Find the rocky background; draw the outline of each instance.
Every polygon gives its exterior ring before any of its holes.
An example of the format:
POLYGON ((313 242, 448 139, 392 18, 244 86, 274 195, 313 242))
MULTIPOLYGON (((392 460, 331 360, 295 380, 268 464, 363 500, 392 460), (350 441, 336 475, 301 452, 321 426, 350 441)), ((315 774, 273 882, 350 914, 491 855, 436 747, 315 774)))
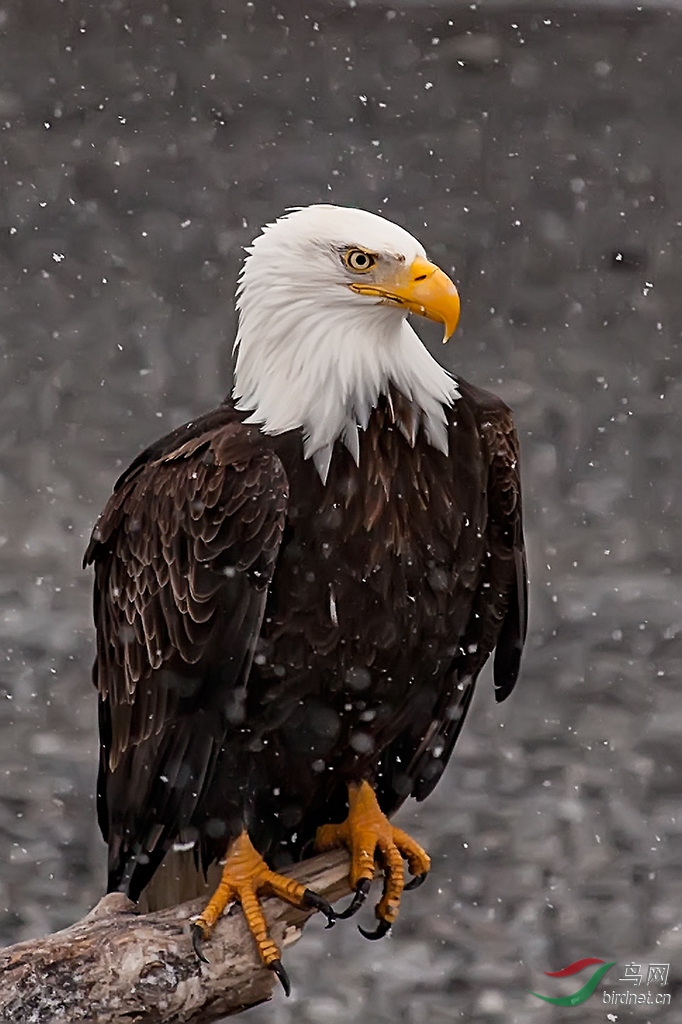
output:
POLYGON ((496 708, 486 678, 448 772, 431 800, 400 815, 435 857, 429 884, 408 898, 393 939, 369 945, 349 922, 326 934, 316 921, 287 959, 295 993, 245 1015, 250 1024, 416 1024, 682 1020, 681 601, 680 475, 682 278, 682 12, 653 7, 431 3, 205 2, 3 0, 0 16, 0 936, 7 943, 63 926, 81 915, 103 891, 105 851, 95 823, 96 730, 89 575, 79 565, 90 529, 119 471, 151 439, 216 403, 229 387, 234 285, 242 246, 285 207, 323 200, 380 211, 413 231, 460 284, 464 316, 455 340, 438 354, 455 371, 497 391, 514 406, 522 443, 534 613, 522 682, 508 703, 496 708), (630 964, 670 963, 668 985, 647 990, 672 994, 670 1006, 609 1007, 602 1000, 630 964), (528 994, 574 992, 589 976, 555 981, 543 975, 587 955, 619 963, 580 1009, 556 1009, 528 994))

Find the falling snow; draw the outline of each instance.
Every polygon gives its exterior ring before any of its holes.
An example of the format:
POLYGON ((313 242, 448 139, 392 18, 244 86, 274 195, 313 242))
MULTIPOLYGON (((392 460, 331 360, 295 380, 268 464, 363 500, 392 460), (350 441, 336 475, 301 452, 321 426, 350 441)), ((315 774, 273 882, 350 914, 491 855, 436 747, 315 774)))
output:
MULTIPOLYGON (((423 237, 431 254, 459 283, 465 307, 457 340, 435 353, 453 370, 498 393, 513 406, 520 433, 533 598, 529 651, 518 691, 497 708, 485 677, 451 764, 429 801, 403 809, 399 822, 423 839, 433 856, 432 879, 406 902, 391 942, 363 944, 351 926, 325 933, 314 923, 287 959, 298 1000, 252 1011, 253 1024, 481 1020, 533 1023, 549 1019, 526 993, 586 949, 603 958, 672 960, 679 949, 680 775, 682 605, 679 592, 681 384, 679 277, 682 199, 679 170, 681 13, 610 9, 609 17, 556 4, 522 17, 499 3, 485 8, 347 3, 303 17, 300 6, 245 5, 176 17, 169 9, 96 11, 95 7, 51 4, 49 27, 36 18, 25 35, 15 2, 2 11, 1 168, 5 214, 2 284, 3 443, 0 461, 3 665, 0 687, 0 929, 5 942, 64 926, 96 900, 104 878, 104 849, 95 826, 96 705, 91 686, 90 578, 78 568, 90 527, 118 473, 157 434, 213 406, 228 389, 234 284, 241 252, 261 223, 294 205, 323 200, 378 209, 423 237)), ((350 667, 343 682, 351 705, 368 697, 367 668, 350 667)), ((342 727, 318 710, 309 719, 318 739, 342 727)), ((369 727, 350 738, 357 754, 371 742, 369 727)), ((331 624, 339 616, 332 591, 322 611, 331 624)), ((357 721, 374 723, 381 709, 365 707, 357 721)), ((322 776, 329 768, 322 755, 312 766, 322 776)))

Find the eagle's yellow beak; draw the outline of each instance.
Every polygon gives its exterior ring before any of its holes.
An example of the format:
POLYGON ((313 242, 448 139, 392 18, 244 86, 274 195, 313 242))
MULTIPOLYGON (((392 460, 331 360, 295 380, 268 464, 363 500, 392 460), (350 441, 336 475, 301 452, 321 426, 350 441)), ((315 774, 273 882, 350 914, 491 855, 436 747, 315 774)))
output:
POLYGON ((444 344, 451 337, 458 323, 460 312, 460 301, 456 287, 447 275, 437 266, 422 257, 417 257, 409 267, 401 267, 400 271, 389 280, 369 282, 353 282, 348 286, 356 293, 379 298, 381 302, 399 306, 430 319, 440 322, 444 325, 444 344))

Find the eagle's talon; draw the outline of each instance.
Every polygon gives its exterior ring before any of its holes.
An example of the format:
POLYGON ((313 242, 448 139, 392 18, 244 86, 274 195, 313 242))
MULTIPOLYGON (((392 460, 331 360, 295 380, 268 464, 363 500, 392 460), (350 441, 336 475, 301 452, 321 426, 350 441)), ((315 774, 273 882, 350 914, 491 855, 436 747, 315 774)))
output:
POLYGON ((425 881, 429 874, 428 870, 414 876, 408 883, 404 885, 404 891, 413 891, 419 888, 425 881))
POLYGON ((380 806, 375 792, 367 781, 348 784, 348 816, 341 824, 324 824, 316 832, 316 846, 321 852, 343 846, 350 852, 351 860, 349 875, 351 884, 355 883, 355 893, 349 906, 337 915, 337 919, 349 919, 360 909, 365 901, 378 863, 384 880, 383 894, 375 913, 380 922, 375 932, 368 933, 361 928, 361 934, 370 939, 378 939, 386 935, 398 915, 403 889, 416 889, 424 882, 430 867, 430 859, 422 847, 404 831, 392 825, 380 806), (405 860, 412 878, 405 886, 405 860))
POLYGON ((281 962, 281 951, 270 935, 267 921, 261 903, 261 895, 273 896, 295 907, 314 907, 333 917, 333 912, 327 901, 293 879, 271 870, 261 855, 254 847, 247 832, 243 832, 230 843, 219 884, 202 913, 194 919, 192 936, 196 953, 203 960, 201 941, 207 939, 229 903, 236 901, 240 903, 247 926, 252 936, 262 963, 275 972, 288 996, 291 988, 288 976, 281 962))
POLYGON ((191 929, 192 946, 197 957, 202 963, 209 964, 210 962, 206 957, 203 952, 202 944, 206 937, 202 926, 197 923, 193 923, 191 929))
POLYGON ((274 972, 279 980, 284 990, 286 996, 289 997, 291 993, 291 983, 287 972, 280 959, 276 959, 267 964, 268 968, 274 972))
POLYGON ((358 926, 358 931, 367 939, 372 941, 384 938, 391 931, 391 923, 382 919, 374 931, 365 930, 362 926, 358 926))
POLYGON ((332 907, 326 899, 308 888, 304 891, 302 902, 303 906, 311 907, 322 913, 328 919, 324 929, 332 928, 336 922, 338 916, 332 907))
POLYGON ((336 913, 336 920, 345 920, 351 918, 358 912, 365 902, 369 893, 371 885, 371 879, 363 878, 356 885, 352 901, 344 911, 336 913))

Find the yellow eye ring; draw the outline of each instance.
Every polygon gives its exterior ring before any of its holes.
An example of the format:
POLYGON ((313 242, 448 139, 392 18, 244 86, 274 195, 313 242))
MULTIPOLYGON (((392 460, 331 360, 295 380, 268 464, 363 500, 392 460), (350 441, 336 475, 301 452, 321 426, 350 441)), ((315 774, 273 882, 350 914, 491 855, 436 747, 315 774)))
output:
POLYGON ((366 273, 375 267, 377 262, 377 258, 374 254, 358 248, 354 248, 347 251, 343 254, 343 261, 347 268, 356 273, 366 273))

